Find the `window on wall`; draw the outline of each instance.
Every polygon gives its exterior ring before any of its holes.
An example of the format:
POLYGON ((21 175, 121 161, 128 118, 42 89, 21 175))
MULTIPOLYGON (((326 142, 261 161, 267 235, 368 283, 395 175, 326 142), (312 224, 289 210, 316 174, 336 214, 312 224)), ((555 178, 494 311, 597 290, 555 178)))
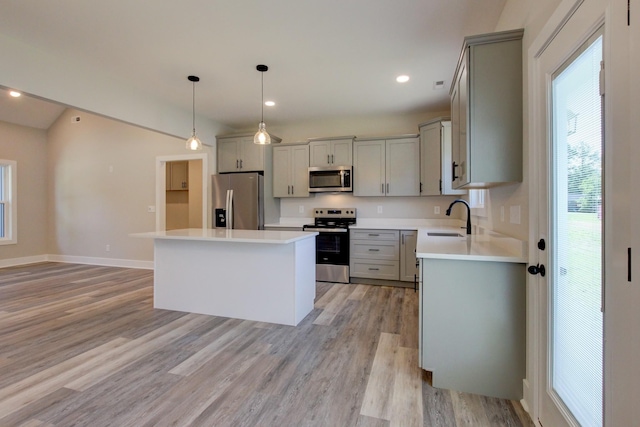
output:
POLYGON ((473 215, 485 217, 487 216, 486 205, 485 201, 487 193, 487 190, 481 189, 472 189, 468 191, 469 195, 469 202, 473 215))
POLYGON ((16 177, 17 173, 17 165, 15 161, 6 160, 0 159, 0 245, 17 243, 17 212, 16 195, 17 181, 16 177))

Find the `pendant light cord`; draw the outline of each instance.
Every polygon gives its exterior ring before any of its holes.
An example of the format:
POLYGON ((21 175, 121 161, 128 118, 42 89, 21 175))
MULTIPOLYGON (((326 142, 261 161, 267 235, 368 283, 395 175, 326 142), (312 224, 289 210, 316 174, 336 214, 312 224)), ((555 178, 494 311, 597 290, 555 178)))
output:
POLYGON ((261 72, 261 117, 261 122, 264 122, 264 72, 261 72))
POLYGON ((195 82, 196 81, 192 82, 192 86, 193 90, 192 95, 192 109, 193 133, 195 136, 195 82))

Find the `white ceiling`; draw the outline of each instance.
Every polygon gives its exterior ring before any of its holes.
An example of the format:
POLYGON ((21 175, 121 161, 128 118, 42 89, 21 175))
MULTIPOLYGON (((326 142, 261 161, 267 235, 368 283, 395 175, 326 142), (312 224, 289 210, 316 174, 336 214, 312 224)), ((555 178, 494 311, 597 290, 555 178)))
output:
MULTIPOLYGON (((260 74, 254 67, 265 63, 270 69, 264 76, 264 98, 276 101, 276 107, 265 107, 265 122, 275 125, 348 116, 363 116, 438 111, 448 108, 448 91, 464 36, 493 31, 506 0, 191 0, 156 2, 143 2, 127 0, 91 1, 62 1, 21 0, 1 3, 0 33, 76 63, 88 64, 88 70, 99 66, 115 85, 134 82, 137 89, 169 104, 191 111, 191 84, 186 77, 192 73, 202 78, 196 86, 196 109, 199 114, 236 129, 253 128, 260 119, 260 74), (412 80, 404 84, 395 83, 395 76, 408 73, 412 80), (434 90, 433 83, 445 80, 444 89, 434 90)), ((33 127, 46 127, 58 110, 45 108, 39 100, 22 97, 22 108, 0 100, 0 120, 24 123, 35 116, 34 109, 23 105, 34 101, 48 116, 33 127)))

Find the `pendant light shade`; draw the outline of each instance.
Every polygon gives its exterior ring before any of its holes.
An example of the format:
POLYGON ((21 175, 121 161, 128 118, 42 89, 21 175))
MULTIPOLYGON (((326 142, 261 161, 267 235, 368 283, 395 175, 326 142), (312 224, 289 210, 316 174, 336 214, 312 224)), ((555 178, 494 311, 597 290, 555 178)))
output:
POLYGON ((195 83, 200 81, 199 77, 191 75, 192 76, 188 76, 188 80, 192 82, 193 88, 192 100, 193 124, 193 128, 191 137, 186 141, 186 149, 194 151, 202 150, 202 144, 196 134, 195 123, 195 83))
POLYGON ((261 94, 262 98, 261 109, 261 120, 258 131, 254 137, 254 144, 266 145, 271 143, 271 139, 269 134, 267 133, 266 128, 264 121, 264 74, 269 68, 265 65, 257 65, 256 69, 261 73, 261 94))

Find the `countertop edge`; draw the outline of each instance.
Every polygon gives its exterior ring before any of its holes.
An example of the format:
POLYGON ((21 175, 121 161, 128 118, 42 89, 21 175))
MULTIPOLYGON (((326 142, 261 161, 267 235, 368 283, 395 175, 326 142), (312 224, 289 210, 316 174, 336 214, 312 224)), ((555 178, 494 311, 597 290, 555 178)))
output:
POLYGON ((257 230, 268 234, 273 233, 282 237, 282 233, 290 233, 295 234, 287 238, 270 238, 267 236, 261 238, 255 237, 213 236, 181 235, 167 235, 162 232, 133 233, 128 235, 131 237, 165 240, 202 241, 215 242, 238 243, 274 244, 288 244, 307 239, 314 238, 319 233, 315 232, 279 231, 257 230))

